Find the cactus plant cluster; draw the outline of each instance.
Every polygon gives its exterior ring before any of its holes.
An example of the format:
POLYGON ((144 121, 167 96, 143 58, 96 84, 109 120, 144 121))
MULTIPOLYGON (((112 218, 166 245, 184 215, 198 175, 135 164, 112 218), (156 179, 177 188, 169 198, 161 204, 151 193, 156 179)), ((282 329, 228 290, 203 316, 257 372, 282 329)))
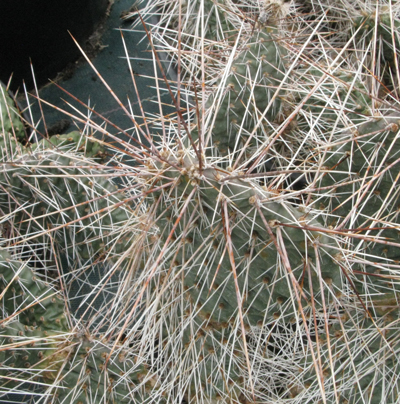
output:
POLYGON ((399 291, 400 229, 399 202, 400 122, 397 45, 400 34, 397 2, 306 0, 297 3, 280 0, 188 0, 176 2, 153 0, 141 10, 141 20, 146 26, 155 63, 160 50, 170 55, 178 70, 178 83, 166 82, 177 114, 161 115, 157 118, 131 116, 138 137, 131 142, 102 140, 87 129, 100 129, 93 121, 85 122, 86 130, 28 143, 18 136, 22 121, 6 92, 2 90, 0 201, 2 232, 0 242, 1 351, 0 392, 8 397, 18 393, 28 394, 34 402, 75 403, 277 403, 372 404, 400 402, 399 291), (156 13, 158 23, 152 26, 148 21, 156 13))

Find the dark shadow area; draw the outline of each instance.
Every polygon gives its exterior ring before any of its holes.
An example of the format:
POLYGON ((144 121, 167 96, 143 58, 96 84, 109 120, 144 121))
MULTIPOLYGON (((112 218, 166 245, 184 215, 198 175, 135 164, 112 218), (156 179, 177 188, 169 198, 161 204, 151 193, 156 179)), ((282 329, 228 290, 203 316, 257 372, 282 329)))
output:
POLYGON ((7 83, 12 73, 11 89, 15 91, 22 86, 23 79, 28 89, 33 88, 33 82, 30 63, 30 59, 34 66, 36 80, 39 86, 47 83, 49 78, 53 78, 70 63, 76 60, 80 54, 68 31, 81 43, 86 41, 106 16, 109 0, 1 0, 0 5, 0 13, 2 20, 0 27, 0 52, 1 56, 0 71, 0 80, 7 83))

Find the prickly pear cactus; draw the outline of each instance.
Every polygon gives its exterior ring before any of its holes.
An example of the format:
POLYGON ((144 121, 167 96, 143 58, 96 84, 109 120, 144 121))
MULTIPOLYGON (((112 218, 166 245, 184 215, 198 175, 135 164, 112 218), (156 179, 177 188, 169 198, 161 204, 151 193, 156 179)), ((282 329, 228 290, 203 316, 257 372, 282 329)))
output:
POLYGON ((106 400, 117 400, 124 403, 130 402, 134 399, 144 400, 140 392, 132 393, 131 386, 137 384, 141 378, 145 378, 148 372, 140 363, 132 366, 130 362, 131 358, 128 352, 122 351, 113 356, 110 346, 83 333, 78 336, 69 322, 64 300, 60 294, 29 267, 29 263, 15 258, 5 249, 0 251, 1 281, 0 291, 2 298, 2 323, 0 332, 1 354, 1 362, 0 375, 5 382, 2 386, 2 391, 15 392, 22 386, 28 389, 37 385, 46 387, 53 398, 52 402, 89 403, 100 403, 106 400))
MULTIPOLYGON (((27 332, 51 334, 47 354, 38 362, 31 347, 24 348, 50 393, 56 391, 59 402, 206 403, 321 403, 328 404, 395 403, 399 401, 398 291, 399 251, 399 110, 396 43, 399 29, 399 6, 359 1, 355 6, 346 0, 305 1, 298 4, 281 0, 190 1, 174 3, 154 0, 140 12, 145 19, 159 13, 159 22, 150 27, 156 49, 172 55, 178 67, 178 83, 168 83, 178 114, 150 118, 145 126, 151 146, 139 142, 107 145, 116 155, 108 163, 97 160, 99 148, 88 149, 82 134, 54 139, 53 146, 40 143, 29 150, 3 133, 2 188, 2 223, 13 224, 0 243, 4 251, 14 242, 25 258, 36 243, 44 250, 60 251, 69 264, 56 276, 68 302, 72 285, 83 291, 83 300, 93 302, 105 287, 114 295, 99 308, 92 303, 91 316, 69 313, 68 322, 61 315, 62 301, 51 307, 41 306, 39 320, 25 316, 24 295, 15 299, 9 284, 31 284, 35 305, 50 292, 33 283, 33 270, 49 274, 49 267, 29 270, 28 259, 4 278, 3 362, 23 364, 20 352, 13 352, 18 335, 23 341, 27 332), (100 282, 93 291, 88 291, 88 272, 98 269, 100 282), (120 188, 112 192, 107 178, 119 177, 120 188), (27 280, 14 276, 19 271, 27 280)), ((29 375, 12 367, 2 390, 15 391, 29 375)), ((47 260, 58 269, 60 257, 53 253, 47 260)))
MULTIPOLYGON (((250 136, 254 136, 252 132, 262 115, 266 121, 274 122, 280 109, 280 99, 276 93, 285 73, 284 61, 285 49, 274 41, 274 30, 270 28, 255 33, 242 48, 244 48, 233 62, 230 71, 226 70, 216 93, 209 97, 207 104, 208 113, 213 112, 208 118, 213 120, 212 137, 213 144, 218 147, 220 153, 224 155, 243 146, 250 136)), ((263 126, 257 129, 262 133, 263 126)), ((202 135, 207 138, 208 132, 202 135)))
POLYGON ((396 57, 393 51, 393 48, 398 49, 400 43, 397 34, 400 27, 400 22, 396 17, 396 15, 391 15, 390 8, 386 6, 386 10, 384 10, 379 13, 373 13, 355 18, 354 23, 354 30, 358 39, 362 41, 373 43, 377 42, 380 44, 381 50, 379 57, 382 63, 387 64, 394 67, 396 62, 395 61, 396 57))
POLYGON ((124 203, 124 198, 115 186, 104 176, 98 177, 100 173, 96 159, 104 153, 96 138, 86 139, 78 132, 57 136, 24 146, 8 133, 4 132, 0 139, 0 145, 2 152, 2 171, 0 175, 0 205, 5 215, 9 215, 14 220, 8 225, 13 227, 16 239, 23 237, 28 233, 39 237, 50 230, 56 239, 64 242, 62 249, 67 250, 69 257, 87 260, 111 252, 118 254, 125 250, 124 242, 120 239, 121 233, 114 239, 112 235, 108 240, 98 238, 104 232, 108 232, 128 219, 130 215, 129 209, 114 209, 124 203))
POLYGON ((16 140, 21 141, 25 138, 24 126, 22 122, 18 111, 12 99, 6 91, 6 89, 0 84, 0 110, 2 127, 0 129, 2 133, 6 133, 16 140))
MULTIPOLYGON (((230 35, 234 34, 234 28, 228 17, 230 13, 233 3, 230 1, 221 0, 215 1, 209 0, 205 0, 202 5, 200 2, 188 2, 181 4, 181 18, 184 22, 184 35, 190 34, 194 36, 204 32, 204 39, 213 41, 218 40, 227 40, 230 35), (204 20, 204 26, 200 25, 204 20)), ((177 4, 170 3, 165 5, 162 15, 172 15, 174 19, 169 25, 175 32, 179 24, 179 19, 176 15, 177 4)))

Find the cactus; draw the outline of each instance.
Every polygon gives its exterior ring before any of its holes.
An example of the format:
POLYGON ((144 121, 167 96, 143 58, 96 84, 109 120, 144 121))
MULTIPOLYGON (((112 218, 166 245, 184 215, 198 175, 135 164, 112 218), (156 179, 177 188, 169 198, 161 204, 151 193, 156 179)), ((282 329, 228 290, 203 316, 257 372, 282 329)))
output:
POLYGON ((254 33, 250 38, 244 49, 234 61, 231 68, 231 73, 225 80, 221 78, 222 83, 218 86, 218 92, 209 98, 206 107, 209 112, 214 111, 210 107, 217 103, 216 112, 213 116, 214 123, 212 131, 213 143, 219 150, 221 154, 228 154, 228 149, 232 151, 244 144, 251 134, 252 130, 257 124, 261 114, 269 121, 274 121, 280 108, 280 98, 276 97, 276 90, 283 78, 285 70, 283 60, 284 50, 279 44, 274 42, 272 34, 273 28, 254 33))
POLYGON ((130 402, 133 397, 138 396, 140 392, 133 394, 130 387, 139 383, 139 379, 147 374, 146 369, 139 363, 135 367, 129 362, 129 354, 122 352, 113 356, 110 347, 98 340, 94 340, 83 333, 79 337, 67 319, 63 297, 53 287, 40 278, 27 262, 17 259, 4 249, 0 251, 0 260, 2 279, 1 289, 3 305, 2 310, 1 342, 2 344, 0 376, 5 382, 2 388, 12 392, 18 390, 19 385, 35 386, 37 384, 46 386, 51 394, 61 402, 83 402, 93 395, 90 399, 99 403, 111 397, 119 402, 130 402), (105 367, 105 361, 111 355, 109 363, 105 367), (117 387, 113 389, 113 382, 117 387))
POLYGON ((0 145, 3 155, 2 160, 0 204, 4 214, 12 216, 16 237, 24 238, 26 233, 42 234, 51 228, 56 239, 63 241, 63 248, 72 251, 66 255, 74 259, 93 260, 95 256, 108 253, 119 254, 125 250, 125 242, 120 239, 121 233, 114 239, 112 235, 99 241, 99 234, 108 231, 119 223, 125 222, 131 214, 128 209, 116 209, 112 206, 124 204, 124 199, 112 183, 103 175, 97 180, 92 179, 99 174, 97 161, 104 153, 102 146, 94 137, 87 139, 80 133, 76 131, 65 135, 58 135, 48 139, 43 139, 37 143, 22 145, 6 132, 0 137, 0 145), (73 226, 66 228, 66 224, 71 222, 83 227, 81 231, 73 226), (108 194, 108 198, 103 197, 108 194))
MULTIPOLYGON (((203 4, 197 3, 186 2, 181 5, 181 17, 184 21, 182 34, 196 36, 204 29, 204 39, 212 41, 227 40, 234 29, 228 18, 233 4, 229 1, 219 1, 205 0, 203 4), (204 21, 204 26, 199 25, 204 21)), ((169 3, 164 5, 160 14, 163 16, 170 16, 171 20, 166 27, 170 29, 172 35, 174 35, 179 24, 179 19, 176 12, 178 4, 169 3)))
POLYGON ((1 132, 10 133, 16 140, 20 141, 24 140, 25 136, 24 126, 19 113, 12 99, 7 93, 5 88, 0 84, 0 109, 1 119, 2 125, 1 132))
POLYGON ((29 394, 56 394, 52 402, 213 403, 394 403, 399 401, 398 293, 399 227, 399 117, 396 79, 397 4, 392 22, 385 7, 376 8, 374 37, 365 30, 365 15, 372 14, 368 1, 351 8, 349 1, 303 1, 301 9, 278 0, 259 2, 250 0, 169 2, 154 0, 142 11, 145 18, 160 10, 160 20, 152 29, 155 37, 168 31, 168 38, 156 45, 167 52, 177 48, 180 73, 176 94, 177 117, 169 115, 146 126, 151 144, 106 144, 115 155, 109 162, 99 160, 100 143, 88 144, 84 134, 76 133, 40 141, 35 145, 23 145, 14 140, 12 128, 19 120, 2 114, 4 131, 2 140, 1 207, 5 229, 0 248, 3 277, 2 392, 15 392, 25 389, 24 381, 37 384, 40 389, 29 394), (84 301, 75 315, 70 311, 73 287, 84 301), (33 338, 39 339, 45 355, 37 360, 35 349, 23 343, 33 338), (375 41, 384 57, 371 62, 368 41, 375 41), (89 271, 98 271, 100 280, 91 292, 89 271), (102 289, 110 290, 110 301, 99 303, 96 299, 102 289), (184 115, 180 104, 184 87, 187 91, 188 113, 184 115), (54 294, 65 297, 46 306, 45 297, 54 294), (42 282, 57 268, 57 282, 42 282), (391 42, 385 37, 388 26, 396 34, 391 42), (107 178, 120 178, 118 191, 107 178), (32 365, 29 373, 21 369, 25 360, 32 365), (333 13, 310 14, 309 10, 329 10, 333 13), (162 135, 150 137, 161 125, 162 135), (20 341, 25 349, 15 349, 20 341))

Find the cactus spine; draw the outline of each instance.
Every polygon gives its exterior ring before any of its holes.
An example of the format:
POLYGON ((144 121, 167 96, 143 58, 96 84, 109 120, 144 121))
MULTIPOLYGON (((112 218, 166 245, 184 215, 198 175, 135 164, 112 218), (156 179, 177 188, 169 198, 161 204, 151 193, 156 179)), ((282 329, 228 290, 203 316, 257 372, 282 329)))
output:
MULTIPOLYGON (((152 28, 155 37, 167 32, 168 36, 157 44, 167 52, 178 51, 181 74, 177 92, 186 86, 189 100, 197 100, 183 116, 177 100, 178 116, 160 117, 162 132, 150 145, 105 145, 116 154, 110 162, 100 161, 98 143, 89 146, 81 133, 39 142, 28 149, 12 137, 19 120, 10 114, 3 115, 3 158, 1 210, 4 230, 0 248, 3 274, 2 392, 23 389, 23 380, 38 382, 48 399, 56 391, 54 402, 211 403, 395 403, 399 401, 398 291, 399 229, 399 123, 396 68, 397 62, 398 6, 392 5, 394 18, 389 18, 386 5, 378 5, 373 19, 368 1, 351 8, 349 1, 304 1, 300 9, 280 1, 205 1, 169 2, 154 0, 142 13, 144 17, 161 9, 160 22, 152 28), (48 282, 38 282, 38 276, 48 276, 56 267, 63 297, 69 300, 71 284, 79 287, 84 299, 91 302, 86 314, 74 316, 62 299, 48 306, 40 301, 55 290, 48 282), (93 292, 84 292, 89 270, 99 266, 100 281, 93 292), (35 337, 47 346, 40 360, 25 342, 35 337), (111 301, 96 306, 96 297, 104 287, 112 293, 111 301), (371 61, 369 40, 382 58, 371 61), (36 366, 28 375, 22 368, 25 359, 36 366), (120 177, 121 186, 117 191, 107 177, 120 177), (121 155, 133 157, 136 165, 127 165, 121 155), (66 267, 59 262, 66 256, 66 267), (25 297, 24 289, 33 291, 25 297)), ((147 135, 160 128, 155 120, 147 135)))

